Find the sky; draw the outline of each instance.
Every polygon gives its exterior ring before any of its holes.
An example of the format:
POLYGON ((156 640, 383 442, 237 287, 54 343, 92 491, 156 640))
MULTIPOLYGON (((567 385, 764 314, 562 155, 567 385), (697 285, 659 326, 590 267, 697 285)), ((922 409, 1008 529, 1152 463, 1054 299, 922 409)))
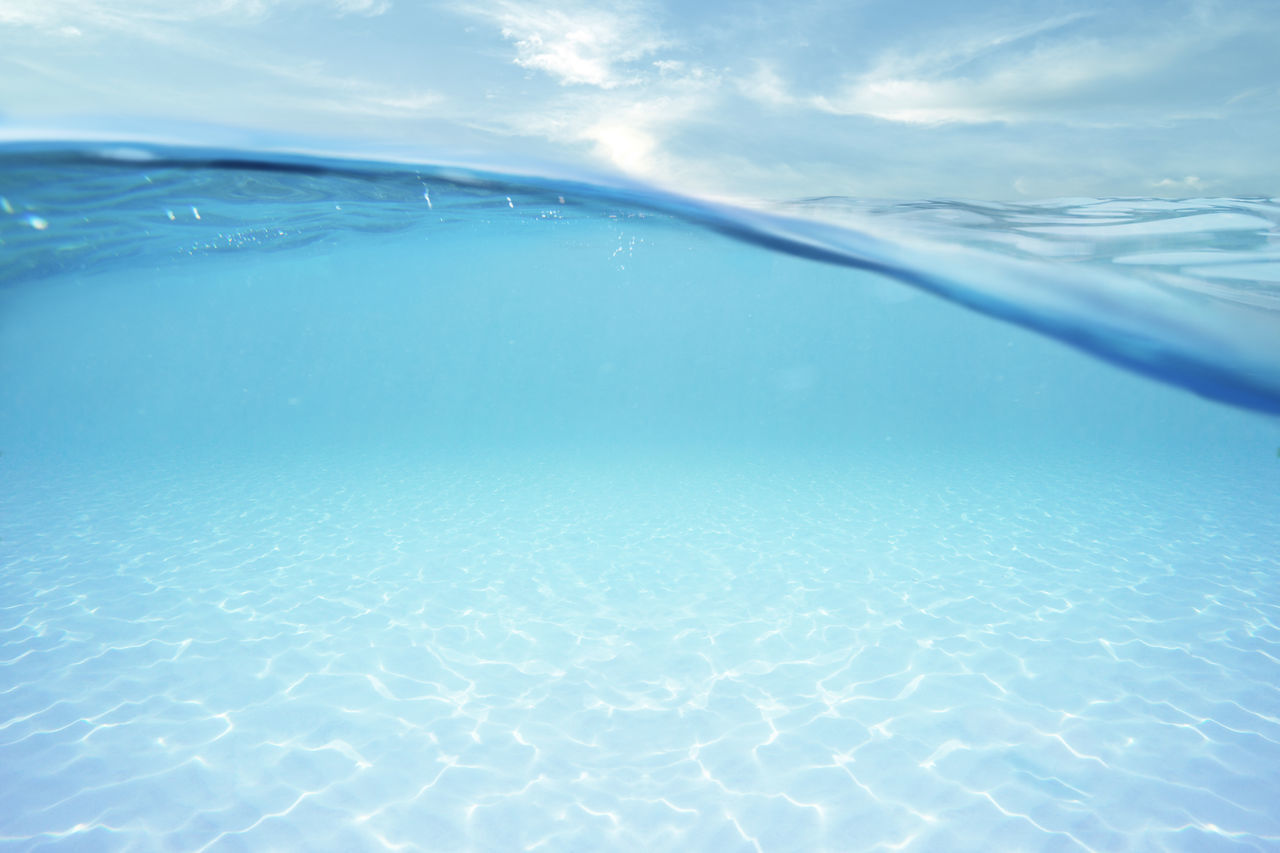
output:
POLYGON ((268 147, 302 139, 318 149, 490 165, 536 163, 617 173, 688 193, 775 200, 830 195, 889 199, 954 198, 1009 200, 1080 196, 1280 196, 1280 0, 841 0, 656 2, 535 0, 0 0, 0 138, 83 135, 268 147))

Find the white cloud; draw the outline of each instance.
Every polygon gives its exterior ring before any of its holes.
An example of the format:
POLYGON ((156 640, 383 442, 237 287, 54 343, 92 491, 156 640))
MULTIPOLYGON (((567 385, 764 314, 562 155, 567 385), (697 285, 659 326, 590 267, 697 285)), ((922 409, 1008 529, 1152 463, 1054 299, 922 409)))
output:
MULTIPOLYGON (((736 81, 739 92, 754 100, 774 107, 801 103, 835 115, 863 115, 913 123, 1005 120, 1012 111, 994 112, 992 108, 1012 99, 1037 99, 1031 88, 1069 84, 1067 80, 1052 81, 1062 73, 1059 69, 1027 67, 1018 63, 988 71, 984 77, 964 77, 959 69, 979 63, 986 57, 1015 49, 1019 44, 1066 27, 1088 16, 1084 13, 1076 13, 992 33, 984 31, 965 37, 949 32, 947 41, 914 51, 888 49, 880 56, 871 70, 851 78, 838 92, 825 95, 802 95, 790 90, 772 63, 758 62, 754 72, 736 81)), ((1054 65, 1054 57, 1039 56, 1040 65, 1054 65)))
POLYGON ((607 9, 586 5, 553 5, 522 0, 498 0, 483 6, 464 6, 459 11, 491 21, 499 26, 503 37, 516 45, 516 65, 548 73, 564 84, 588 85, 608 89, 639 81, 638 71, 627 66, 654 53, 666 44, 647 17, 637 7, 627 4, 611 4, 607 9))
POLYGON ((628 175, 657 180, 669 178, 680 164, 669 149, 673 136, 717 109, 722 82, 717 74, 690 60, 669 54, 676 46, 664 37, 645 6, 630 1, 596 7, 574 0, 548 3, 535 0, 493 0, 456 7, 456 11, 496 26, 505 40, 515 46, 514 63, 519 67, 544 72, 565 88, 532 109, 523 104, 519 108, 470 116, 468 125, 486 131, 546 140, 558 146, 585 151, 598 163, 628 175))
POLYGON ((44 2, 40 0, 8 0, 4 3, 0 3, 0 25, 22 26, 53 30, 71 26, 63 17, 63 5, 55 0, 44 2))
POLYGON ((1201 192, 1207 189, 1212 182, 1207 182, 1196 176, 1187 176, 1181 179, 1165 178, 1150 182, 1151 186, 1162 191, 1184 190, 1201 192))
POLYGON ((1051 118, 1062 115, 1071 100, 1089 90, 1139 75, 1167 63, 1174 52, 1168 44, 1135 51, 1090 40, 1041 48, 1010 59, 981 74, 970 76, 900 75, 887 68, 878 68, 850 82, 842 91, 829 96, 815 96, 810 103, 822 111, 837 114, 870 116, 894 121, 927 124, 951 123, 1010 122, 1051 118))
POLYGON ((333 4, 341 13, 371 16, 385 14, 391 7, 391 0, 332 0, 333 4))
MULTIPOLYGON (((254 21, 270 11, 307 4, 334 10, 339 15, 350 13, 376 14, 390 5, 384 0, 194 0, 180 5, 154 0, 102 0, 93 3, 74 0, 8 0, 9 5, 0 5, 0 22, 33 27, 69 37, 67 20, 77 22, 76 33, 116 45, 129 45, 128 39, 157 46, 193 65, 221 75, 232 69, 281 82, 284 86, 251 95, 241 94, 235 97, 237 116, 253 110, 248 100, 270 105, 282 115, 296 115, 312 110, 321 115, 349 115, 390 119, 418 118, 439 108, 445 98, 436 92, 329 72, 323 59, 296 59, 282 54, 267 56, 242 49, 233 39, 213 38, 190 22, 210 18, 235 24, 254 21)), ((97 76, 63 70, 55 64, 10 56, 6 59, 51 80, 82 91, 112 94, 119 84, 97 76)), ((172 95, 172 88, 159 81, 134 97, 133 104, 161 104, 172 95)), ((181 107, 172 114, 182 115, 181 107)))
POLYGON ((65 35, 78 35, 95 29, 122 30, 147 23, 178 23, 212 18, 233 23, 237 20, 260 18, 274 11, 311 6, 330 9, 338 14, 380 15, 390 9, 391 0, 184 0, 180 2, 165 0, 3 0, 0 4, 0 24, 31 27, 65 35))
POLYGON ((1034 40, 1041 40, 1085 19, 1092 17, 1092 13, 1078 12, 1040 21, 1036 21, 994 32, 985 29, 968 34, 948 32, 945 39, 922 50, 889 49, 878 58, 874 74, 885 76, 909 76, 950 74, 983 57, 1016 48, 1034 40))
POLYGON ((786 85, 772 64, 761 62, 756 65, 754 72, 737 80, 735 84, 740 93, 753 100, 772 106, 788 105, 796 102, 796 97, 788 91, 786 85))
POLYGON ((1259 24, 1243 16, 1222 16, 1209 22, 1136 34, 1083 34, 1077 25, 1091 16, 1074 14, 994 33, 982 33, 967 37, 948 34, 947 41, 911 51, 899 49, 884 52, 868 71, 849 76, 834 92, 804 95, 790 91, 770 66, 762 65, 738 87, 754 100, 773 105, 801 103, 831 115, 872 117, 907 124, 1008 123, 1043 120, 1095 126, 1148 123, 1214 116, 1213 107, 1169 98, 1168 76, 1186 69, 1198 57, 1259 24))

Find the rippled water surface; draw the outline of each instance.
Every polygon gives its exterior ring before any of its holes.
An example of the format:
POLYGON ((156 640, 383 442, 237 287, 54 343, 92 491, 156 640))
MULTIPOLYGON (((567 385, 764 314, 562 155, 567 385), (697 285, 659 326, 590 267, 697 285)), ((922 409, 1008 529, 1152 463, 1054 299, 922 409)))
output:
POLYGON ((15 850, 1280 850, 1280 513, 1275 202, 1070 199, 1037 205, 808 201, 762 212, 547 177, 532 182, 450 170, 143 150, 103 157, 29 147, 0 160, 0 845, 15 850))

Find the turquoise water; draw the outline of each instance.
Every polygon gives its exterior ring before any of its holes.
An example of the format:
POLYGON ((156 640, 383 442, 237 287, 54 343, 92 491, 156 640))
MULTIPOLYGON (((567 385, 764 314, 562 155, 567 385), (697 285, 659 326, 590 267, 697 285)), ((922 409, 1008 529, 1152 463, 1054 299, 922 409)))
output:
POLYGON ((100 152, 23 146, 0 158, 0 848, 18 850, 1280 850, 1280 299, 1275 248, 1280 206, 1270 200, 1063 200, 1037 205, 819 200, 754 210, 578 180, 521 179, 439 168, 159 149, 100 152))

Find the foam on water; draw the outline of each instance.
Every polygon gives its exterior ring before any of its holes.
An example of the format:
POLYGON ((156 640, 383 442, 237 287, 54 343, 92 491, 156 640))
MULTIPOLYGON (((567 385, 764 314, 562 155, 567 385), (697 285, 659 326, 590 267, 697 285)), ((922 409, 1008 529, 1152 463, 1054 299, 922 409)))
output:
POLYGON ((578 183, 304 160, 279 162, 99 161, 53 148, 4 160, 0 225, 0 725, 0 849, 263 850, 1280 850, 1280 471, 1274 418, 1186 395, 1184 388, 1265 411, 1274 408, 1274 339, 1228 323, 1274 319, 1274 202, 1069 200, 1040 205, 810 201, 773 214, 578 183), (1153 382, 849 266, 885 272, 1163 379, 1153 382))

